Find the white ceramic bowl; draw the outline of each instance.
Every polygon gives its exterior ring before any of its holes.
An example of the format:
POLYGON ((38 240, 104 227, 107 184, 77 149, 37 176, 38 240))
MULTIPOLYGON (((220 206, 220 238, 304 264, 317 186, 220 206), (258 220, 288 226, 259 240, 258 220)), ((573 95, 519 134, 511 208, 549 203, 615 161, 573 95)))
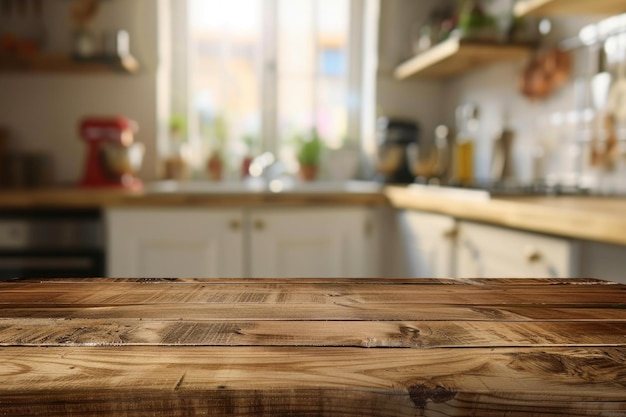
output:
POLYGON ((104 144, 101 148, 101 153, 105 167, 109 174, 114 177, 121 177, 127 175, 135 175, 141 168, 145 151, 145 146, 141 143, 133 143, 130 147, 125 147, 112 144, 104 144))

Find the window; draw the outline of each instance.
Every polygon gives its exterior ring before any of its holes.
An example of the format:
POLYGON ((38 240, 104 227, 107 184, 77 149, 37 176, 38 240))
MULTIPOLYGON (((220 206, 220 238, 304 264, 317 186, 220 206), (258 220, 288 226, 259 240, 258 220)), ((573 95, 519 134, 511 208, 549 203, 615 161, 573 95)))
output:
MULTIPOLYGON (((315 128, 328 148, 337 149, 357 140, 359 133, 362 39, 364 0, 187 0, 183 2, 176 1, 174 7, 183 7, 186 20, 184 27, 187 48, 183 63, 173 62, 174 69, 172 112, 187 115, 189 141, 204 149, 204 159, 210 150, 221 150, 234 173, 245 154, 257 155, 263 151, 270 151, 282 160, 291 172, 297 169, 294 138, 308 135, 315 128), (175 99, 181 89, 185 90, 185 100, 175 99)), ((181 53, 175 50, 173 56, 180 59, 181 53)), ((175 32, 183 27, 174 23, 175 32)))

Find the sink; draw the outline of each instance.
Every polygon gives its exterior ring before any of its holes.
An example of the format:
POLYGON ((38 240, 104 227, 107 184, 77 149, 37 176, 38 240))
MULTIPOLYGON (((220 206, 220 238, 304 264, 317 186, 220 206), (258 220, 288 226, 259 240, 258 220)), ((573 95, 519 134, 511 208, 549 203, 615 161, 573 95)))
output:
POLYGON ((411 184, 408 188, 414 193, 418 195, 437 197, 442 197, 461 200, 480 201, 487 201, 491 199, 491 193, 486 190, 451 187, 447 186, 436 186, 416 184, 411 184))
POLYGON ((274 179, 268 183, 261 179, 252 179, 244 181, 221 181, 217 182, 207 181, 158 181, 146 184, 145 191, 149 193, 160 194, 180 193, 191 194, 225 194, 270 193, 364 193, 377 193, 381 191, 382 185, 378 183, 367 181, 320 181, 304 182, 296 181, 290 178, 274 179))
POLYGON ((228 181, 213 182, 209 181, 184 181, 167 180, 147 183, 144 190, 149 193, 165 194, 176 193, 207 194, 240 193, 263 192, 265 188, 264 184, 260 183, 256 183, 228 181))

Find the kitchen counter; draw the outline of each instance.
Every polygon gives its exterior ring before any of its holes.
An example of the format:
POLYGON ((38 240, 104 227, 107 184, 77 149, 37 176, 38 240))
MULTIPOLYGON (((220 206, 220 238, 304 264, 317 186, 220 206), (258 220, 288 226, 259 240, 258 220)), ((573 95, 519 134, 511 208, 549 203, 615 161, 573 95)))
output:
POLYGON ((619 198, 576 196, 539 197, 535 196, 501 197, 483 199, 467 198, 462 194, 426 193, 403 186, 341 188, 335 187, 327 188, 314 186, 309 189, 281 193, 247 191, 239 189, 215 189, 210 192, 201 192, 197 189, 169 192, 161 190, 130 191, 104 190, 84 190, 73 188, 63 188, 44 190, 0 191, 0 210, 55 208, 149 207, 196 207, 261 206, 388 205, 401 209, 413 209, 445 214, 461 219, 483 222, 519 229, 574 238, 626 245, 626 199, 619 198))
POLYGON ((0 414, 55 417, 68 415, 181 416, 291 415, 340 416, 485 416, 490 415, 613 416, 626 415, 626 286, 595 280, 438 280, 254 279, 250 280, 188 279, 59 279, 0 282, 0 414))
POLYGON ((427 193, 422 190, 409 187, 386 187, 384 193, 394 207, 401 209, 413 209, 445 214, 456 218, 487 223, 519 229, 574 238, 626 245, 626 199, 622 198, 580 196, 530 196, 498 197, 483 199, 461 194, 457 196, 452 193, 427 193))
POLYGON ((241 187, 232 189, 219 187, 205 190, 197 189, 188 190, 184 189, 178 190, 148 189, 140 191, 62 188, 34 190, 0 191, 0 209, 74 208, 79 209, 128 206, 149 207, 165 207, 169 206, 182 207, 207 206, 213 207, 282 205, 286 206, 309 205, 371 205, 384 204, 386 200, 380 191, 380 187, 356 187, 341 188, 335 187, 326 189, 313 187, 295 192, 277 192, 247 190, 241 187))

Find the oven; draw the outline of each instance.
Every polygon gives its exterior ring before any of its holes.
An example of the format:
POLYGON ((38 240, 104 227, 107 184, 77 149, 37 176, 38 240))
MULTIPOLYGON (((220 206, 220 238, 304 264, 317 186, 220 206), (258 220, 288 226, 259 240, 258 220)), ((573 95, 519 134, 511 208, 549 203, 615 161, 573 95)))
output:
POLYGON ((102 218, 99 211, 56 211, 16 212, 0 212, 0 280, 7 280, 17 278, 60 278, 101 277, 105 276, 105 259, 102 218))

